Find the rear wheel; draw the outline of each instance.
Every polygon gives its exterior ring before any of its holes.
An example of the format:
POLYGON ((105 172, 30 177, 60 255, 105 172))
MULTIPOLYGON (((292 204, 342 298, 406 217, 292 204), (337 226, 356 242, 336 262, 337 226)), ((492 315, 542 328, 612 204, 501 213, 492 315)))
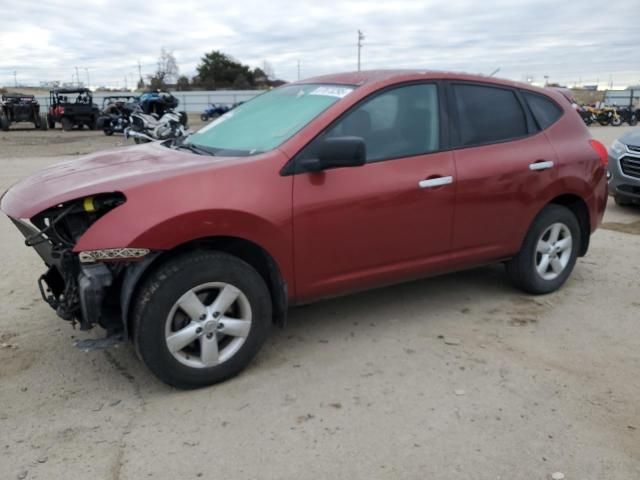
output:
POLYGON ((50 129, 54 129, 55 127, 55 121, 52 115, 48 114, 47 115, 47 122, 48 126, 50 129))
POLYGON ((536 294, 546 294, 554 291, 564 284, 574 267, 580 247, 580 227, 576 216, 567 208, 560 205, 550 204, 543 209, 533 222, 526 236, 520 252, 507 263, 507 272, 513 283, 519 288, 529 293, 536 294))
POLYGON ((616 116, 611 119, 611 125, 614 126, 620 126, 623 122, 622 123, 622 119, 620 116, 616 116))
POLYGON ((39 128, 44 131, 48 130, 48 123, 46 115, 42 114, 44 115, 40 115, 39 120, 40 118, 40 122, 39 128))
POLYGON ((106 129, 103 130, 103 131, 106 136, 111 136, 115 133, 114 132, 112 129, 108 128, 106 129))
POLYGON ((271 323, 271 303, 269 291, 262 277, 249 265, 236 257, 220 252, 198 252, 181 256, 165 264, 149 277, 138 294, 133 314, 134 324, 134 340, 138 354, 151 371, 164 382, 180 388, 195 388, 215 384, 236 375, 248 365, 266 339, 271 323))
POLYGON ((200 115, 200 117, 201 121, 205 122, 208 121, 209 117, 208 115, 203 113, 203 114, 200 115))
POLYGON ((73 126, 73 122, 68 118, 67 117, 63 117, 61 120, 62 128, 64 131, 68 131, 72 130, 73 126))
POLYGON ((629 123, 630 126, 634 126, 637 125, 638 121, 638 120, 635 115, 631 115, 631 116, 628 123, 629 123))
POLYGON ((8 131, 10 123, 8 118, 4 115, 0 115, 0 129, 3 131, 8 131))

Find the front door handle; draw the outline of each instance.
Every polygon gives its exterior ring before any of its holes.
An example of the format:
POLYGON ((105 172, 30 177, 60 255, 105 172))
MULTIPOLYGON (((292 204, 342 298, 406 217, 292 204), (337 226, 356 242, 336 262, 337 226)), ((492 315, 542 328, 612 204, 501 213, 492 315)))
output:
POLYGON ((540 160, 533 163, 529 164, 529 169, 533 171, 538 171, 553 168, 555 162, 551 161, 546 161, 540 160))
POLYGON ((419 188, 434 188, 454 183, 453 182, 453 176, 441 176, 443 177, 438 177, 426 179, 418 182, 419 188))

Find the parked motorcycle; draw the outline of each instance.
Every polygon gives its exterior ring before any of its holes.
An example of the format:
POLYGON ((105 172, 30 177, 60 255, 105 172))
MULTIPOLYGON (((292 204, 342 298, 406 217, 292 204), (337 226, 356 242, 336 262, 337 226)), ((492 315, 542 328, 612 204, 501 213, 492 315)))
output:
POLYGON ((154 141, 160 141, 174 138, 178 138, 186 135, 186 113, 168 110, 160 117, 154 114, 146 114, 141 111, 134 112, 130 117, 130 121, 131 125, 124 130, 125 138, 133 138, 136 143, 144 143, 154 141))
POLYGON ((123 133, 126 128, 130 126, 130 118, 131 114, 141 109, 137 102, 137 97, 131 96, 110 96, 103 99, 103 110, 97 122, 97 127, 103 130, 105 135, 110 136, 116 133, 123 133))
POLYGON ((582 119, 587 126, 591 125, 597 121, 595 110, 591 107, 586 105, 578 108, 577 110, 582 119))
POLYGON ((609 107, 604 107, 599 109, 596 115, 597 122, 601 125, 604 126, 610 125, 615 126, 620 126, 622 123, 622 118, 618 114, 615 108, 609 107))
POLYGON ((631 107, 622 107, 617 109, 617 113, 620 117, 622 121, 627 123, 631 126, 635 126, 638 122, 637 114, 638 110, 634 111, 631 107))

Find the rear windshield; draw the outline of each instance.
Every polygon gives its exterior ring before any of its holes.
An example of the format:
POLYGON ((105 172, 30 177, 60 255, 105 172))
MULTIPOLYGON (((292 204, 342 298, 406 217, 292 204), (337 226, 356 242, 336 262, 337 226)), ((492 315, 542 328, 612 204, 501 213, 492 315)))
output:
POLYGON ((189 137, 186 143, 215 150, 219 155, 250 155, 271 150, 290 138, 322 112, 354 90, 353 86, 317 84, 288 85, 265 93, 233 109, 189 137))

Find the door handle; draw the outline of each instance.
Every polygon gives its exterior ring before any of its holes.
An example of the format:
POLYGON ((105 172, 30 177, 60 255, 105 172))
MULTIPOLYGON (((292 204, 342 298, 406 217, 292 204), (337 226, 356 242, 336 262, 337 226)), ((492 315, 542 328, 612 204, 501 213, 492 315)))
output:
POLYGON ((422 180, 418 182, 419 188, 433 188, 446 185, 453 183, 453 176, 441 176, 443 177, 438 177, 422 180))
POLYGON ((533 163, 529 164, 529 169, 533 171, 538 171, 553 168, 555 162, 551 161, 544 161, 540 160, 533 163))

